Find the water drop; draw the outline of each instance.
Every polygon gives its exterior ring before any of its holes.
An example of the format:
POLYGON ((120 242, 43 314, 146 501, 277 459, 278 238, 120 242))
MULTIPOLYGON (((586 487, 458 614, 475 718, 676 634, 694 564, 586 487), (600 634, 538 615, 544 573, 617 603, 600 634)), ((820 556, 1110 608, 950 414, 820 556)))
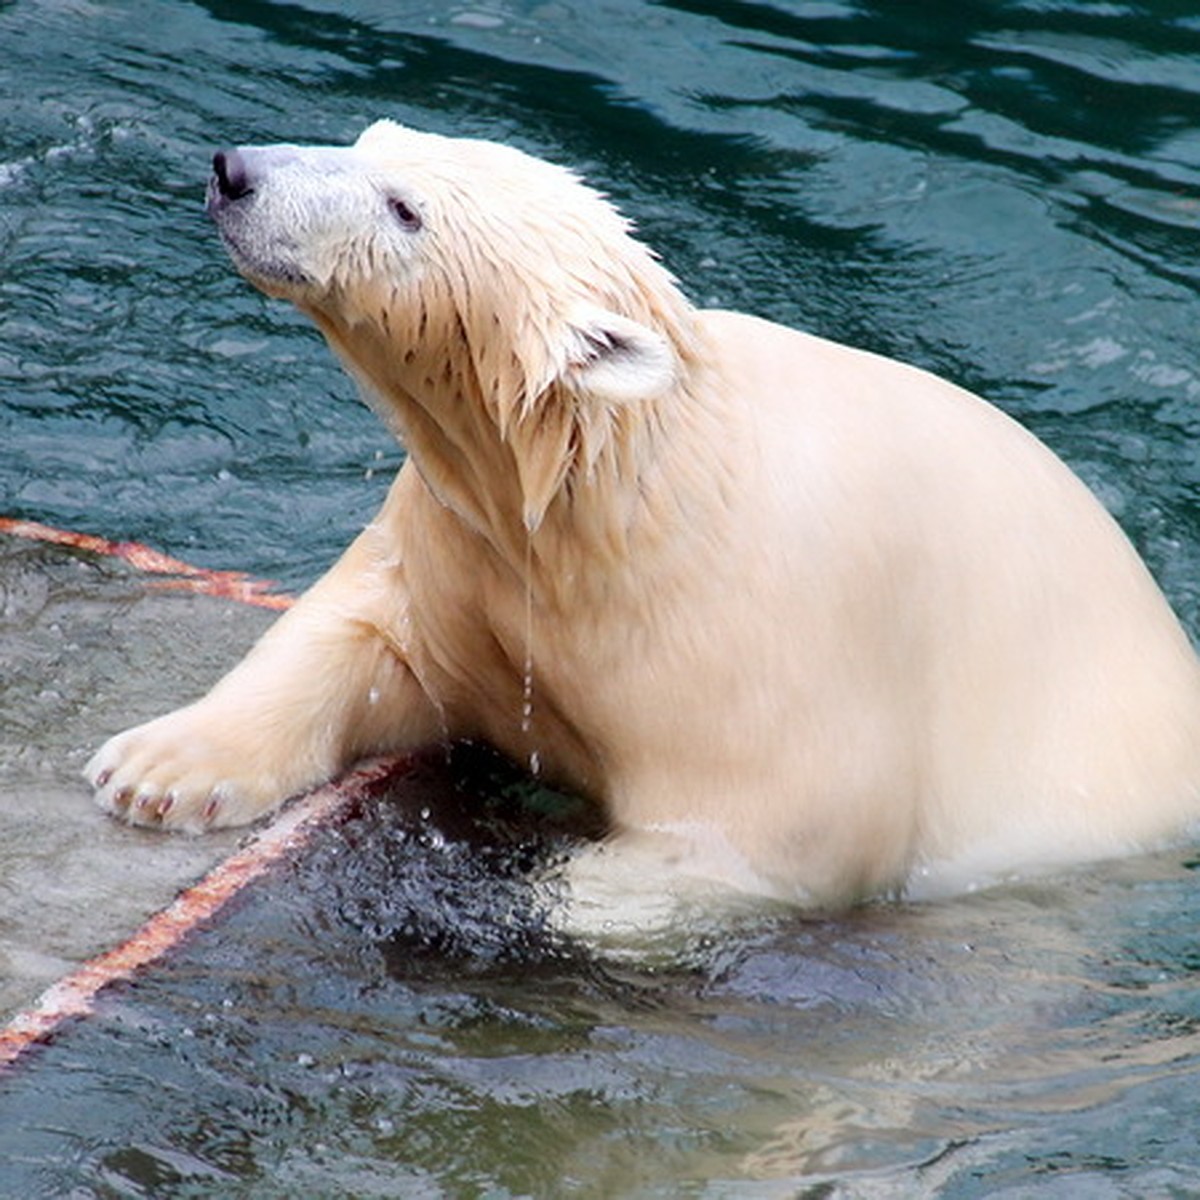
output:
POLYGON ((533 712, 533 680, 534 666, 533 635, 532 531, 527 530, 526 539, 525 572, 524 651, 522 690, 522 733, 527 734, 531 733, 533 712))

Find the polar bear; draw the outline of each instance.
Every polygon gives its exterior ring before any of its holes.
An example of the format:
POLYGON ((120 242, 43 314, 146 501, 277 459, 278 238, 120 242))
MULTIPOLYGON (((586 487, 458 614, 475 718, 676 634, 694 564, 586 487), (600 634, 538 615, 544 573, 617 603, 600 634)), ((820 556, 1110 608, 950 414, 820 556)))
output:
POLYGON ((835 905, 946 880, 1117 855, 1186 835, 1200 816, 1200 667, 1189 641, 1133 548, 1087 489, 1038 441, 989 404, 921 370, 738 313, 695 309, 611 205, 569 171, 492 142, 437 136, 382 121, 348 147, 260 146, 217 153, 207 206, 239 271, 268 295, 289 300, 312 319, 409 453, 380 512, 333 567, 203 699, 110 739, 85 768, 101 806, 133 823, 194 830, 249 821, 364 758, 458 738, 480 739, 603 806, 616 841, 657 835, 725 847, 739 881, 809 905, 835 905))

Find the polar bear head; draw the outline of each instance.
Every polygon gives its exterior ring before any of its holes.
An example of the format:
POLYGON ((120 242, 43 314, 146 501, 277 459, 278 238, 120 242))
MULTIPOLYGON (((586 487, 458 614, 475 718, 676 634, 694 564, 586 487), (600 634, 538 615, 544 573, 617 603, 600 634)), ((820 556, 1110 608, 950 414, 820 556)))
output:
POLYGON ((419 132, 383 120, 348 147, 263 146, 217 153, 207 205, 239 270, 269 295, 288 299, 313 318, 383 413, 409 441, 403 406, 416 403, 444 424, 453 418, 448 406, 472 404, 486 414, 503 440, 519 441, 521 428, 554 429, 557 451, 546 451, 546 438, 518 453, 518 469, 528 487, 526 521, 536 521, 577 457, 594 460, 609 439, 597 435, 618 408, 656 398, 672 388, 689 356, 690 309, 654 255, 630 235, 628 224, 608 202, 569 171, 503 145, 419 132))

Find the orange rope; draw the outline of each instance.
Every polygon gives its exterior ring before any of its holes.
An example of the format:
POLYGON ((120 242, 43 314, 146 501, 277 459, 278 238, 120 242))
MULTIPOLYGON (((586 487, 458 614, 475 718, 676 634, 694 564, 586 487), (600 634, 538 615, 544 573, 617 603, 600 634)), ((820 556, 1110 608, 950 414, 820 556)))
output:
POLYGON ((169 906, 154 915, 126 942, 88 961, 48 988, 32 1006, 16 1014, 0 1031, 0 1075, 35 1045, 49 1040, 68 1019, 85 1017, 94 1010, 98 993, 114 983, 125 980, 174 949, 245 887, 288 853, 303 846, 317 829, 375 792, 407 767, 407 759, 372 762, 288 805, 271 824, 254 836, 245 847, 212 869, 201 881, 181 892, 169 906))
MULTIPOLYGON (((99 992, 161 958, 220 910, 233 896, 292 849, 303 845, 317 827, 371 793, 383 781, 394 775, 403 764, 392 761, 371 764, 292 803, 248 844, 209 872, 201 881, 182 892, 171 905, 154 915, 126 942, 86 962, 46 990, 32 1006, 17 1013, 0 1031, 0 1072, 17 1061, 32 1046, 50 1039, 67 1020, 92 1013, 99 992)), ((292 598, 270 591, 272 585, 239 572, 206 570, 170 557, 141 544, 61 530, 41 523, 0 516, 0 532, 122 559, 143 572, 175 576, 166 585, 264 607, 281 610, 290 606, 292 598)))
POLYGON ((141 571, 177 577, 164 583, 166 587, 226 598, 261 607, 280 610, 290 607, 293 598, 272 591, 273 584, 253 578, 241 572, 204 569, 166 555, 138 542, 114 541, 94 535, 63 530, 32 521, 0 516, 0 532, 122 559, 141 571))

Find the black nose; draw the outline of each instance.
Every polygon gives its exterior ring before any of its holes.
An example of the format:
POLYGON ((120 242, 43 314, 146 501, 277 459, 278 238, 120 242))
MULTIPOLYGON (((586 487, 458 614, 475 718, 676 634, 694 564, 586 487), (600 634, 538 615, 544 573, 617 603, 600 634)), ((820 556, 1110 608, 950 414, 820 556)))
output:
POLYGON ((253 191, 245 158, 237 149, 225 151, 218 151, 213 158, 213 177, 216 189, 223 198, 231 201, 239 199, 253 191))

